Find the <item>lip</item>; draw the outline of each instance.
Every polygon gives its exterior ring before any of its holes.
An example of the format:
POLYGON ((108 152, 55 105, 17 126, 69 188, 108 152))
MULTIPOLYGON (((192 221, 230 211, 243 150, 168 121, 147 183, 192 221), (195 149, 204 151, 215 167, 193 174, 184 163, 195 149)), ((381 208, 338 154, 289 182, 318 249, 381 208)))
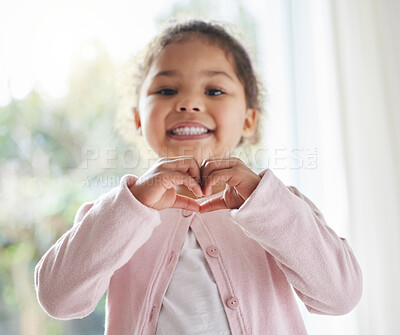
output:
POLYGON ((198 135, 175 135, 170 132, 166 134, 168 137, 174 140, 183 141, 194 140, 198 140, 206 138, 213 136, 214 132, 210 132, 198 135))
POLYGON ((198 122, 186 121, 182 121, 175 124, 168 129, 167 132, 171 132, 173 129, 181 127, 198 127, 205 128, 211 131, 215 131, 214 130, 198 122))

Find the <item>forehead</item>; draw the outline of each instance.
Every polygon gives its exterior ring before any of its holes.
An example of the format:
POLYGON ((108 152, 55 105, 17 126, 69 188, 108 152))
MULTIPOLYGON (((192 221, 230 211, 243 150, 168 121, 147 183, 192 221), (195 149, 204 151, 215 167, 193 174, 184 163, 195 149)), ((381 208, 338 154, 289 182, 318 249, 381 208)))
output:
POLYGON ((217 43, 201 37, 190 37, 182 41, 172 42, 165 46, 155 58, 152 63, 149 70, 149 75, 153 72, 171 70, 186 72, 195 72, 199 70, 222 71, 228 72, 235 76, 236 74, 233 57, 228 53, 217 43))

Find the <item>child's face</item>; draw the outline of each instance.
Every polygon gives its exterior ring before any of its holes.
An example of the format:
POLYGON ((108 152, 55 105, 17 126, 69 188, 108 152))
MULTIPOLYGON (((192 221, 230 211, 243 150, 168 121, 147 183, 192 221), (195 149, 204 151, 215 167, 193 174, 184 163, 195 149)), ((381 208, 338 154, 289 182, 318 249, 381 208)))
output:
POLYGON ((238 143, 242 136, 248 137, 255 133, 258 111, 246 108, 246 103, 244 87, 236 75, 234 65, 221 48, 202 39, 192 37, 183 42, 168 44, 158 58, 154 60, 143 83, 140 98, 139 112, 135 110, 136 125, 145 137, 151 147, 160 157, 192 156, 200 165, 204 159, 214 157, 222 157, 231 151, 238 143))

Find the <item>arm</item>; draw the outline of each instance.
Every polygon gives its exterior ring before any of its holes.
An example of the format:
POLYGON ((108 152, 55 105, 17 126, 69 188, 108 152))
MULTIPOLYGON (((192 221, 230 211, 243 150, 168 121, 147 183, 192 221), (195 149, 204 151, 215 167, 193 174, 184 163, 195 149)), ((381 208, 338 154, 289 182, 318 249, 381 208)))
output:
POLYGON ((125 175, 121 180, 120 186, 103 195, 94 202, 83 204, 78 211, 75 218, 73 227, 62 236, 47 252, 38 263, 35 269, 35 286, 39 302, 43 309, 54 318, 63 319, 81 318, 91 313, 106 290, 114 272, 128 262, 133 255, 150 237, 154 228, 161 222, 158 211, 150 208, 137 201, 128 188, 136 182, 137 177, 130 175, 125 175))
POLYGON ((246 235, 258 242, 262 247, 276 259, 278 265, 285 275, 288 281, 311 313, 337 315, 348 313, 358 302, 362 293, 362 276, 360 268, 350 247, 346 240, 338 237, 332 229, 326 225, 323 216, 313 203, 294 187, 287 187, 273 174, 271 170, 267 169, 260 174, 261 180, 254 192, 239 209, 230 210, 230 217, 242 228, 246 235))

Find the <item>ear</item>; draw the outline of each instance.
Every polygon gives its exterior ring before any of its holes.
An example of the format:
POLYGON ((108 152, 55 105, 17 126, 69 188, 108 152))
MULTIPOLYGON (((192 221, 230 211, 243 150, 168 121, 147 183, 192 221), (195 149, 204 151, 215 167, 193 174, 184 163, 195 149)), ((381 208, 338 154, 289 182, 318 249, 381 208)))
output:
POLYGON ((138 109, 135 107, 133 107, 132 110, 134 119, 134 123, 136 128, 137 133, 140 135, 142 135, 142 130, 141 126, 140 115, 138 109))
POLYGON ((245 137, 250 137, 256 132, 258 121, 259 111, 256 109, 248 108, 246 111, 246 116, 244 120, 242 136, 245 137))

